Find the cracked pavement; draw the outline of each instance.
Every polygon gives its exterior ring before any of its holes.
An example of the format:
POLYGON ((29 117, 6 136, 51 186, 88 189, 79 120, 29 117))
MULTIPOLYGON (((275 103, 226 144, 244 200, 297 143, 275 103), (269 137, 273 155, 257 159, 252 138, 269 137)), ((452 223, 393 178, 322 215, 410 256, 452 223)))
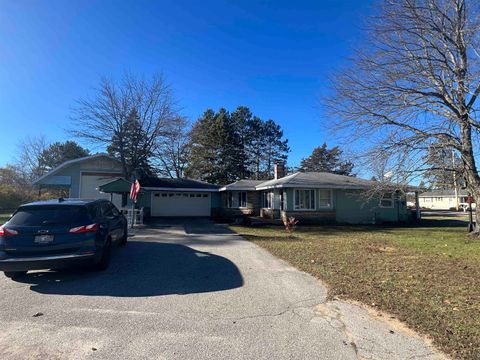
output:
POLYGON ((33 272, 15 282, 0 275, 0 288, 3 295, 0 300, 0 359, 7 359, 250 359, 444 359, 427 342, 396 323, 375 316, 358 305, 337 300, 327 301, 327 289, 317 279, 299 271, 220 225, 198 220, 173 220, 158 222, 156 227, 136 230, 127 247, 116 249, 110 268, 104 273, 87 272, 83 270, 33 272))

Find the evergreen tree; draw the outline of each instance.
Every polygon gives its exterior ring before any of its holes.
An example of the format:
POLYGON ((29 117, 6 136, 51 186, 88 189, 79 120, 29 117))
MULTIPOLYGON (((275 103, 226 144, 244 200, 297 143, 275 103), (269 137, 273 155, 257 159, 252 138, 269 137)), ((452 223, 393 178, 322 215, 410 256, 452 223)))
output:
POLYGON ((250 123, 249 129, 251 136, 248 146, 247 150, 250 161, 250 170, 252 178, 257 179, 257 180, 263 178, 262 175, 263 172, 262 167, 264 155, 266 144, 265 127, 263 126, 263 122, 260 118, 255 116, 250 123))
POLYGON ((56 167, 66 161, 75 159, 87 156, 90 154, 89 150, 82 147, 74 141, 67 141, 62 143, 60 142, 56 142, 50 145, 44 150, 41 153, 38 160, 39 166, 43 168, 47 171, 56 167))
POLYGON ((238 151, 240 147, 240 142, 235 130, 236 130, 230 115, 226 110, 222 108, 216 114, 212 109, 207 110, 199 120, 193 126, 190 136, 191 139, 189 164, 185 174, 189 177, 200 179, 208 182, 220 184, 225 184, 239 179, 243 171, 243 166, 242 159, 238 151))
POLYGON ((307 172, 328 172, 343 175, 352 176, 352 172, 354 164, 351 162, 342 158, 343 151, 338 146, 328 149, 326 142, 323 145, 314 149, 309 157, 302 159, 300 166, 300 171, 307 172))
POLYGON ((253 116, 249 108, 240 105, 231 115, 232 125, 234 126, 234 130, 238 143, 237 155, 236 156, 238 163, 239 178, 248 179, 251 175, 251 170, 252 160, 250 155, 251 149, 251 145, 253 134, 252 128, 253 122, 253 116))
POLYGON ((285 161, 289 150, 288 141, 283 139, 283 133, 280 127, 272 120, 265 122, 254 116, 247 107, 238 107, 231 115, 224 108, 215 113, 212 109, 206 111, 203 115, 194 125, 191 132, 189 164, 186 172, 187 176, 204 180, 212 183, 225 184, 244 178, 264 179, 273 176, 273 166, 276 161, 285 161))
POLYGON ((268 120, 263 123, 263 133, 265 145, 263 160, 264 160, 264 167, 262 173, 258 174, 257 178, 262 179, 272 179, 275 163, 280 162, 286 163, 289 151, 288 140, 283 138, 283 132, 280 126, 272 120, 268 120))

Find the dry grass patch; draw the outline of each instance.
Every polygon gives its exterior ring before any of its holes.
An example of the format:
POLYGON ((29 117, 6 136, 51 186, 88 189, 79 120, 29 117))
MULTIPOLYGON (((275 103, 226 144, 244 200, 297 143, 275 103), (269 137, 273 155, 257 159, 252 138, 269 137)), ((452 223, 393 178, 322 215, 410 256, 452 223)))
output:
POLYGON ((330 286, 330 295, 357 300, 384 311, 394 314, 412 328, 430 336, 436 345, 457 359, 480 359, 480 239, 469 238, 465 233, 465 227, 445 226, 444 222, 432 220, 422 227, 404 228, 351 227, 345 226, 321 227, 301 227, 293 234, 287 234, 280 227, 265 228, 231 227, 235 231, 300 269, 319 277, 330 286))

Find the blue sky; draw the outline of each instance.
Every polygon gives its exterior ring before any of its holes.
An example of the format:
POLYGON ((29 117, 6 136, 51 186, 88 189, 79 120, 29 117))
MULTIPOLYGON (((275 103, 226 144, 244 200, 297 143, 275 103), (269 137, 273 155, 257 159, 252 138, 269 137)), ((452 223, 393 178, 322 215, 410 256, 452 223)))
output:
POLYGON ((70 139, 64 129, 69 127, 71 111, 76 99, 90 96, 102 76, 120 78, 126 71, 147 76, 161 71, 172 86, 185 115, 195 121, 205 109, 225 107, 232 111, 239 105, 249 106, 253 113, 265 119, 271 118, 281 125, 292 149, 289 159, 291 165, 298 164, 301 158, 309 155, 312 149, 326 141, 330 145, 336 145, 335 137, 327 132, 329 119, 323 115, 318 99, 327 86, 327 77, 347 59, 352 48, 360 40, 363 21, 370 11, 370 1, 342 0, 282 1, 182 1, 20 1, 0 0, 0 118, 2 138, 0 156, 0 166, 12 161, 18 143, 23 137, 44 134, 50 141, 70 139))

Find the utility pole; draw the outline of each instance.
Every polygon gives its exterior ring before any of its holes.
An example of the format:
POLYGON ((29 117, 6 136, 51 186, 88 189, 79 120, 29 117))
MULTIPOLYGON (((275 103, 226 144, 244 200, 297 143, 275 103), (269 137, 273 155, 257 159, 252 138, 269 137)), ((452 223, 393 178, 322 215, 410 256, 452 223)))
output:
POLYGON ((458 192, 458 188, 456 176, 455 165, 455 155, 453 147, 451 151, 452 155, 452 158, 453 174, 454 189, 455 199, 455 207, 456 211, 459 211, 459 205, 458 192))

